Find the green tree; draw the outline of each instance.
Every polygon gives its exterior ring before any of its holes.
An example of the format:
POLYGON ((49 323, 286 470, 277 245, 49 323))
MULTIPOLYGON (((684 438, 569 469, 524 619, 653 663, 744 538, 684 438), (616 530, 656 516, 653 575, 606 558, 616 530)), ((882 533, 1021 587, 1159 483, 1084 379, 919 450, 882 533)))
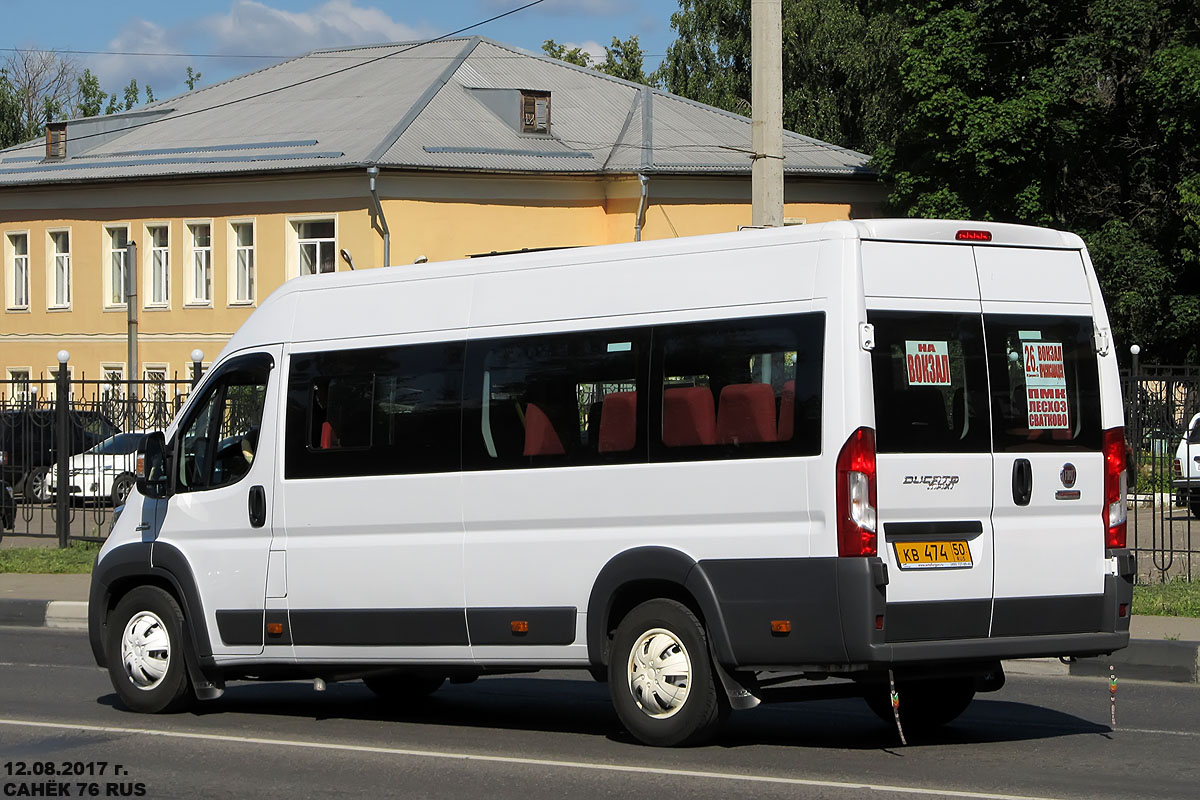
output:
POLYGON ((545 53, 553 58, 582 67, 589 67, 593 64, 591 56, 578 47, 568 50, 565 45, 558 44, 552 39, 547 39, 543 44, 542 48, 545 53))
MULTIPOLYGON (((830 142, 868 152, 891 139, 897 123, 895 87, 900 59, 899 36, 901 22, 886 3, 869 0, 800 0, 784 3, 782 18, 784 127, 830 142)), ((750 0, 680 0, 680 10, 671 17, 677 35, 654 78, 673 93, 741 114, 751 113, 750 0)))
POLYGON ((644 71, 644 53, 640 46, 638 36, 632 36, 625 40, 613 37, 611 45, 605 47, 606 56, 604 60, 596 65, 597 70, 612 76, 633 82, 646 84, 651 82, 644 71))
POLYGON ((85 117, 101 115, 107 95, 101 88, 98 77, 86 68, 78 80, 79 95, 80 99, 77 108, 78 115, 85 117))
POLYGON ((25 141, 29 138, 28 129, 22 117, 22 107, 16 89, 11 83, 6 70, 0 68, 0 149, 25 141))
MULTIPOLYGON (((188 66, 186 69, 186 75, 185 82, 189 91, 194 90, 197 83, 201 80, 202 74, 194 71, 192 67, 188 66)), ((552 43, 552 40, 548 40, 548 43, 552 43)))
POLYGON ((136 79, 132 78, 130 82, 124 89, 124 110, 131 110, 139 101, 139 88, 136 79))
POLYGON ((1190 2, 1142 0, 1079 0, 1065 3, 1031 0, 945 0, 934 3, 907 2, 897 9, 903 29, 896 136, 879 148, 873 162, 891 186, 890 205, 904 215, 971 218, 1049 225, 1079 232, 1088 244, 1106 296, 1121 353, 1136 341, 1147 358, 1164 362, 1197 359, 1200 336, 1200 271, 1195 203, 1200 182, 1200 36, 1190 2))

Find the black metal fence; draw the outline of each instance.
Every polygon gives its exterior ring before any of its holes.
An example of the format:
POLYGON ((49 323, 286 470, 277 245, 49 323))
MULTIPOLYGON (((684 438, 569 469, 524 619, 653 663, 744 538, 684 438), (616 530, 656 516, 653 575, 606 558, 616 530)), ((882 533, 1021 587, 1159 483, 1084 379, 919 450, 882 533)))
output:
POLYGON ((61 541, 103 541, 109 532, 113 508, 121 503, 133 484, 139 433, 165 428, 186 400, 193 381, 177 374, 136 381, 44 378, 0 382, 0 534, 52 538, 61 541))
POLYGON ((1200 411, 1200 367, 1184 366, 1138 365, 1135 358, 1134 371, 1123 376, 1127 443, 1129 448, 1129 543, 1138 556, 1140 578, 1161 581, 1180 576, 1189 581, 1200 578, 1200 431, 1193 435, 1195 442, 1188 441, 1189 424, 1200 411), (1189 473, 1196 478, 1196 493, 1192 493, 1187 483, 1189 473))

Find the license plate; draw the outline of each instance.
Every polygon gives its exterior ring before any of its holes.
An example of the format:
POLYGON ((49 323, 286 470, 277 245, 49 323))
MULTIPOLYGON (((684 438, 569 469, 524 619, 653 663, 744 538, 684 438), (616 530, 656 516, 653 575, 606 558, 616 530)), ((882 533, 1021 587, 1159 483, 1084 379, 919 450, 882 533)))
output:
POLYGON ((898 566, 903 570, 912 569, 969 568, 974 565, 967 541, 962 540, 938 541, 894 543, 898 566))

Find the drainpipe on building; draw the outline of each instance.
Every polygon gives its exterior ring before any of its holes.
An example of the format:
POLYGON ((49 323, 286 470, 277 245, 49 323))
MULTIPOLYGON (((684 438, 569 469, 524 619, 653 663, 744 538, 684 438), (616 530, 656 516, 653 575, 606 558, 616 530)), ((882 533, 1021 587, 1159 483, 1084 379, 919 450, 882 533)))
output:
POLYGON ((641 241, 641 237, 648 197, 648 176, 643 173, 639 173, 638 177, 640 184, 640 197, 634 229, 635 237, 635 241, 641 241))
POLYGON ((376 188, 376 179, 379 174, 379 168, 375 166, 367 167, 367 173, 369 177, 369 187, 382 232, 384 251, 384 266, 390 266, 390 232, 388 226, 376 188))

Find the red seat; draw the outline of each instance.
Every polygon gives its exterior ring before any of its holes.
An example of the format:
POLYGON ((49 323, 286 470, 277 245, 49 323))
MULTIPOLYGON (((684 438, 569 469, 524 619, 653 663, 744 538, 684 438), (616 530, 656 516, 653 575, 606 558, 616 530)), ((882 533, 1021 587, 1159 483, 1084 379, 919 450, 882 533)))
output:
POLYGON ((554 428, 548 416, 536 405, 531 403, 526 407, 525 418, 525 439, 523 456, 534 456, 563 455, 565 451, 560 438, 554 428))
POLYGON ((600 418, 598 438, 598 451, 602 453, 607 452, 624 452, 632 450, 636 444, 636 392, 618 392, 605 395, 603 399, 600 418))
POLYGON ((331 449, 339 445, 339 441, 330 422, 326 421, 322 423, 320 438, 320 449, 331 449))
POLYGON ((680 447, 716 444, 716 428, 715 409, 711 390, 706 387, 678 387, 665 390, 663 401, 663 418, 662 441, 668 447, 680 447))
POLYGON ((777 441, 791 441, 794 431, 795 403, 795 393, 794 380, 790 380, 783 383, 777 432, 777 441))
POLYGON ((772 387, 766 383, 730 384, 723 388, 719 400, 717 418, 717 441, 722 444, 744 444, 777 441, 774 394, 772 387))

